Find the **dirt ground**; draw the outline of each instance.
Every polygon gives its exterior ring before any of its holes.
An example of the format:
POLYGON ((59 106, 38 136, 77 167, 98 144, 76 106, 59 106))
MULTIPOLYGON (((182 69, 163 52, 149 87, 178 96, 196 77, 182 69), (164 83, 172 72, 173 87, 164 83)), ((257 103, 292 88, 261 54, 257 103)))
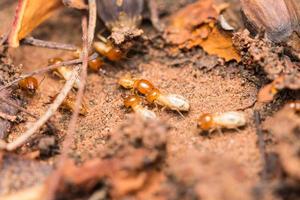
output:
MULTIPOLYGON (((298 199, 300 195, 286 198, 286 194, 298 193, 282 189, 277 192, 282 175, 273 175, 280 164, 268 170, 268 175, 273 177, 262 181, 262 173, 265 167, 259 147, 254 118, 254 109, 261 109, 262 118, 271 120, 274 113, 281 108, 288 98, 284 97, 270 104, 262 106, 255 103, 258 91, 265 80, 260 80, 260 76, 253 75, 252 71, 235 62, 219 62, 219 58, 207 54, 200 48, 181 53, 177 59, 166 54, 164 45, 159 48, 148 43, 143 52, 138 48, 130 53, 127 59, 114 63, 108 62, 99 73, 89 72, 84 98, 88 108, 88 115, 80 117, 76 132, 75 143, 72 147, 70 157, 80 166, 94 159, 102 159, 109 157, 117 163, 122 161, 136 170, 141 164, 132 157, 135 147, 131 140, 136 137, 142 141, 147 156, 154 157, 150 162, 152 168, 146 170, 148 182, 132 191, 123 193, 116 189, 111 193, 110 188, 117 188, 112 177, 106 189, 100 190, 107 192, 112 199, 252 199, 298 199), (148 79, 166 93, 181 94, 190 100, 191 110, 182 117, 176 112, 158 109, 154 106, 148 105, 158 115, 160 122, 143 122, 123 106, 123 97, 131 92, 119 87, 117 83, 119 77, 129 72, 136 76, 148 79), (215 132, 209 136, 201 134, 197 126, 197 121, 201 113, 223 112, 241 110, 247 115, 247 125, 238 131, 234 130, 226 130, 221 134, 215 132), (181 62, 182 57, 191 58, 188 62, 181 62), (191 59, 196 55, 200 55, 196 61, 191 59), (160 143, 164 147, 156 147, 160 143)), ((46 180, 55 169, 59 156, 59 150, 63 141, 71 115, 71 112, 59 110, 50 120, 59 131, 53 136, 41 131, 30 142, 14 153, 3 153, 1 164, 0 194, 5 195, 31 187, 46 180), (50 155, 34 156, 39 150, 39 141, 46 138, 54 138, 59 142, 50 155)), ((34 37, 41 39, 81 45, 80 13, 71 9, 65 9, 57 14, 33 32, 34 37)), ((58 56, 67 59, 73 59, 70 52, 26 46, 21 46, 16 49, 10 49, 9 54, 15 66, 22 65, 24 73, 47 65, 47 59, 58 56)), ((63 86, 63 82, 51 73, 36 76, 40 82, 37 93, 32 97, 22 96, 26 110, 39 116, 47 110, 51 97, 58 93, 63 86)), ((0 34, 9 29, 16 5, 15 1, 0 9, 0 34)), ((7 139, 8 142, 12 141, 26 130, 35 119, 22 114, 24 122, 14 125, 7 139)), ((268 153, 273 153, 276 146, 272 133, 264 132, 264 139, 268 153)), ((142 27, 149 38, 156 34, 149 22, 144 20, 142 27)), ((168 12, 172 12, 182 6, 187 1, 178 1, 168 12)), ((72 199, 93 199, 88 196, 78 196, 72 199)), ((297 191, 299 182, 294 184, 291 190, 297 191)), ((94 194, 98 190, 93 189, 89 194, 94 194)), ((111 199, 107 197, 97 199, 111 199)), ((157 43, 162 42, 157 38, 157 43)))

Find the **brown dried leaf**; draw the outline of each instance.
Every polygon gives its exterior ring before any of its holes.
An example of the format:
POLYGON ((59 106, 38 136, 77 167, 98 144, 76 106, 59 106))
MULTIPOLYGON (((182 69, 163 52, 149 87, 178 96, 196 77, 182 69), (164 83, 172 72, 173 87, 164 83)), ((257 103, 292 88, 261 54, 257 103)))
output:
POLYGON ((241 59, 240 55, 238 53, 233 46, 232 40, 230 35, 226 33, 220 31, 217 27, 213 27, 212 31, 211 32, 207 38, 201 41, 199 41, 199 46, 200 46, 208 53, 212 55, 217 55, 225 59, 225 61, 235 60, 239 62, 241 59))
POLYGON ((202 1, 198 1, 183 8, 174 14, 170 18, 170 25, 166 29, 164 38, 170 43, 179 45, 184 43, 189 40, 194 39, 193 31, 198 27, 202 25, 216 20, 218 16, 218 13, 213 4, 213 0, 206 0, 202 1))
POLYGON ((18 47, 19 45, 19 41, 28 35, 34 29, 48 18, 57 10, 63 5, 61 1, 62 0, 53 0, 49 1, 39 0, 19 0, 15 15, 13 26, 11 32, 9 36, 9 45, 13 47, 18 47))
POLYGON ((215 6, 212 0, 207 0, 203 1, 198 1, 195 3, 191 4, 180 10, 172 16, 171 15, 170 24, 167 28, 164 36, 167 41, 172 44, 176 45, 180 48, 185 48, 189 49, 196 46, 200 46, 208 53, 213 55, 217 55, 223 58, 227 61, 231 60, 235 60, 240 61, 240 57, 233 47, 231 37, 230 35, 219 31, 215 26, 216 20, 220 12, 228 6, 227 4, 222 4, 218 6, 215 6))

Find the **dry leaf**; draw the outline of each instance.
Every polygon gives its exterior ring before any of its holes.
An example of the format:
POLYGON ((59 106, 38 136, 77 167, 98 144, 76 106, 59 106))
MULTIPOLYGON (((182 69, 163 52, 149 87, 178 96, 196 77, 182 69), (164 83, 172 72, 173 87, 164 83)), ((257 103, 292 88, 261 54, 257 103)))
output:
POLYGON ((15 15, 13 26, 11 32, 9 36, 9 45, 12 47, 18 47, 19 45, 19 41, 25 37, 35 28, 51 16, 51 14, 63 5, 61 1, 62 0, 52 0, 48 1, 42 0, 19 0, 15 15))
POLYGON ((217 55, 225 59, 225 61, 235 60, 239 62, 241 59, 241 57, 233 46, 231 35, 220 31, 217 27, 213 27, 211 32, 207 38, 200 41, 199 40, 199 45, 208 53, 212 55, 217 55))
POLYGON ((216 20, 220 12, 226 8, 229 4, 221 4, 218 6, 214 5, 213 0, 201 0, 187 6, 171 16, 170 23, 165 32, 164 36, 167 41, 168 42, 174 45, 176 45, 181 49, 185 48, 188 49, 192 48, 196 46, 201 46, 207 53, 218 56, 223 58, 227 61, 231 60, 235 60, 240 61, 241 58, 233 46, 231 36, 228 34, 219 31, 215 26, 216 20))
POLYGON ((165 35, 166 40, 170 43, 179 45, 195 37, 191 34, 196 28, 205 23, 208 23, 218 18, 218 13, 213 4, 213 0, 205 0, 203 1, 198 1, 185 7, 174 14, 170 18, 170 25, 166 28, 165 35))

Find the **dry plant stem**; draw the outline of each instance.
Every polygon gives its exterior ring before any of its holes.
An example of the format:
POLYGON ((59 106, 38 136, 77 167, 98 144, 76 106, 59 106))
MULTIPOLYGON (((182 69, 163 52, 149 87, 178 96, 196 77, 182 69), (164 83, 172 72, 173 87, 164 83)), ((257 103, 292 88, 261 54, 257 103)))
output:
POLYGON ((1 46, 7 41, 8 37, 8 33, 6 33, 1 36, 0 45, 1 46))
POLYGON ((58 42, 45 41, 33 38, 34 37, 27 37, 20 42, 23 44, 25 44, 38 47, 54 49, 57 49, 71 51, 76 51, 78 48, 74 45, 70 44, 56 43, 58 42))
POLYGON ((89 0, 89 25, 87 28, 87 17, 83 15, 82 22, 83 40, 82 65, 80 77, 81 84, 80 84, 78 92, 76 99, 76 105, 69 124, 67 134, 64 143, 63 142, 62 154, 58 164, 58 168, 55 172, 50 178, 47 189, 45 194, 46 200, 51 200, 55 199, 55 192, 57 189, 61 177, 61 173, 63 169, 64 164, 67 159, 67 155, 71 145, 72 145, 75 131, 76 127, 76 123, 78 118, 80 106, 82 102, 84 90, 86 82, 87 75, 88 59, 88 53, 94 38, 94 34, 95 30, 97 13, 96 12, 96 4, 95 0, 89 0))
POLYGON ((73 70, 72 75, 68 81, 66 82, 64 86, 55 100, 50 106, 49 108, 44 115, 40 117, 40 119, 33 124, 30 129, 27 130, 27 131, 14 141, 8 144, 7 143, 6 150, 8 151, 12 151, 23 145, 23 144, 27 142, 30 137, 43 126, 56 111, 72 88, 78 75, 78 67, 77 67, 73 70))
MULTIPOLYGON (((41 68, 32 72, 30 72, 26 74, 20 76, 20 77, 13 81, 0 88, 0 92, 1 91, 8 88, 17 83, 21 80, 22 80, 28 77, 43 73, 47 72, 59 67, 64 66, 68 66, 75 65, 81 63, 82 63, 82 59, 75 59, 73 60, 65 61, 57 64, 46 66, 48 67, 41 68)), ((95 53, 89 57, 89 61, 90 60, 94 59, 99 55, 95 53)))

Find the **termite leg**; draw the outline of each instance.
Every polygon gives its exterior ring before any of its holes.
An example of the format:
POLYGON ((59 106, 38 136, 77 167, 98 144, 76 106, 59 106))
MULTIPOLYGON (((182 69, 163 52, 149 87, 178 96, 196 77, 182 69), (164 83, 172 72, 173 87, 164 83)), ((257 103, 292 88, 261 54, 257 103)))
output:
POLYGON ((179 109, 176 109, 176 110, 183 119, 186 117, 181 113, 179 109))

